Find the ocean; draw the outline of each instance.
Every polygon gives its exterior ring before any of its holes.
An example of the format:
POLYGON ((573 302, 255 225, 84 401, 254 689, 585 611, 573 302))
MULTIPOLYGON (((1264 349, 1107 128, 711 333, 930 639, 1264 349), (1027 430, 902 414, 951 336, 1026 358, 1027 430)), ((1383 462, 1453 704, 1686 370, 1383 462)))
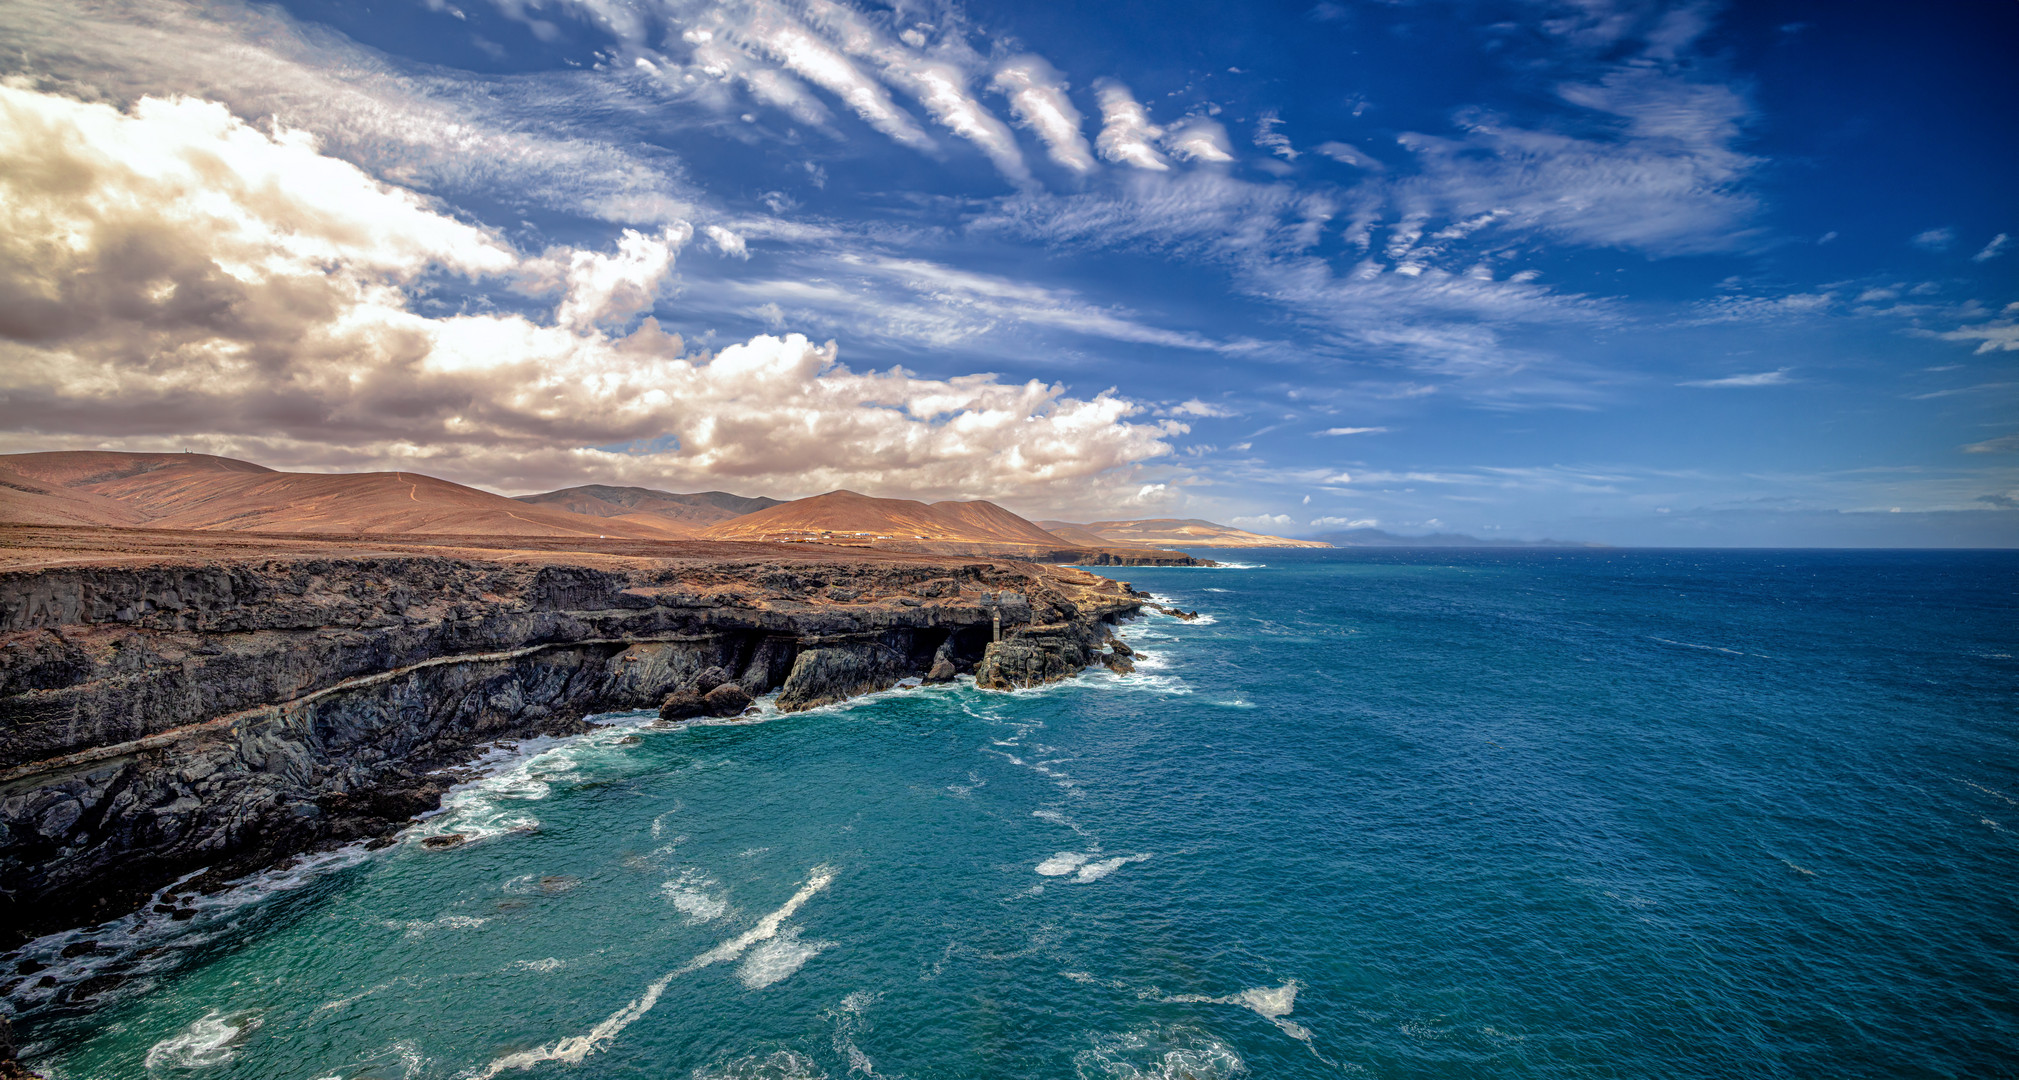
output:
POLYGON ((899 691, 762 722, 658 728, 644 715, 611 715, 589 736, 510 746, 394 848, 334 853, 205 900, 187 923, 153 915, 45 939, 32 949, 62 975, 111 974, 92 1009, 52 1002, 28 980, 9 1000, 29 1061, 56 1078, 650 1078, 1803 1077, 2019 1077, 2019 554, 1991 552, 1270 550, 1223 569, 1103 569, 1202 617, 1147 616, 1122 631, 1146 657, 1130 677, 1097 670, 1048 689, 997 695, 967 685, 899 691), (419 842, 451 831, 478 838, 444 851, 419 842))

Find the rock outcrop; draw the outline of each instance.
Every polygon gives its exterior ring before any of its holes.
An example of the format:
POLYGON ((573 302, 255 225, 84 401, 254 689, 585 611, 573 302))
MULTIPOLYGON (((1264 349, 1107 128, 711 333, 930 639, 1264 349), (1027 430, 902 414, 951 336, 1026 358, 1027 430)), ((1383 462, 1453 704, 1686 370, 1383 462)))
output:
POLYGON ((778 709, 800 710, 889 687, 910 674, 942 679, 971 668, 982 687, 1011 688, 1067 677, 1094 661, 1115 620, 1137 613, 1146 599, 1124 585, 1073 569, 1016 562, 750 544, 605 544, 602 550, 509 550, 470 541, 401 544, 204 537, 105 530, 91 551, 82 534, 0 526, 0 927, 13 939, 130 912, 166 883, 208 866, 201 888, 319 847, 388 835, 439 800, 460 765, 500 738, 581 731, 588 713, 668 707, 668 697, 692 691, 699 714, 736 715, 756 696, 779 688, 778 709), (996 613, 1005 614, 1004 642, 990 643, 996 613))

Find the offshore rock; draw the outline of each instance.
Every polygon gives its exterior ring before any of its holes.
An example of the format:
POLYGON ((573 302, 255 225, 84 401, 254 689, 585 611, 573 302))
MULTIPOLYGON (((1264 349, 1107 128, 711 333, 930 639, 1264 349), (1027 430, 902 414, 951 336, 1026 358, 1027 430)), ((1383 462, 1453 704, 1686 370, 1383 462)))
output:
POLYGON ((1118 649, 1114 652, 1102 654, 1099 659, 1103 665, 1116 674, 1120 675, 1132 673, 1135 669, 1132 654, 1125 653, 1118 649))
POLYGON ((753 698, 736 683, 724 681, 703 695, 702 700, 709 716, 721 718, 740 716, 753 702, 753 698))
POLYGON ((890 689, 907 673, 903 658, 894 651, 879 644, 866 644, 815 648, 801 654, 786 681, 778 699, 778 708, 784 712, 794 712, 834 703, 856 696, 890 689))
POLYGON ((1100 654, 1087 633, 1070 623, 1021 629, 1005 640, 989 644, 976 668, 976 685, 981 689, 1006 690, 1032 687, 1071 678, 1097 659, 1100 654))
POLYGON ((1062 676, 1147 599, 1120 584, 1074 569, 1014 561, 795 545, 470 538, 363 540, 0 525, 0 949, 29 936, 125 915, 166 884, 202 869, 205 890, 304 852, 363 840, 380 847, 460 777, 453 770, 503 739, 580 733, 590 713, 659 707, 691 689, 705 712, 745 708, 725 686, 752 697, 783 687, 778 707, 790 712, 885 688, 944 663, 963 670, 985 659, 995 598, 1008 595, 1004 633, 1040 655, 994 666, 1011 686, 1062 676), (1035 637, 1013 629, 1012 622, 1047 627, 1035 637))

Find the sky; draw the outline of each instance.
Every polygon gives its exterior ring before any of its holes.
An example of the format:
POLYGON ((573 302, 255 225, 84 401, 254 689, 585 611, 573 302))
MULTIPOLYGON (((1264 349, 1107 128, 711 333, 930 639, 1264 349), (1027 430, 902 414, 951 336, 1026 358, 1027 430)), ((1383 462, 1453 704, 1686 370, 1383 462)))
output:
POLYGON ((8 0, 0 20, 0 451, 197 449, 306 471, 416 470, 511 495, 593 482, 792 498, 843 487, 889 498, 989 498, 1031 518, 1198 517, 1295 537, 1358 528, 1632 545, 2015 546, 2019 541, 2019 85, 2010 72, 2019 5, 1588 0, 1366 0, 1308 3, 846 3, 841 0, 208 0, 8 0))

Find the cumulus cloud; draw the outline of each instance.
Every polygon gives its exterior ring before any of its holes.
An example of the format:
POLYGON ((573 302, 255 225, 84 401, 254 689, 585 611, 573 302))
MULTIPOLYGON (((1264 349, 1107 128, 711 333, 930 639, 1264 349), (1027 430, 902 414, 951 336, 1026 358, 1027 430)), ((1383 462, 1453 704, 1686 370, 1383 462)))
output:
POLYGON ((1768 372, 1741 374, 1713 379, 1684 381, 1676 385, 1705 388, 1746 388, 1785 385, 1796 381, 1787 374, 1790 369, 1781 368, 1768 372))
POLYGON ((1146 108, 1136 101, 1128 87, 1116 81, 1103 79, 1095 83, 1096 94, 1102 111, 1103 127, 1095 142, 1101 156, 1109 161, 1151 171, 1167 171, 1170 167, 1168 161, 1154 147, 1153 143, 1164 135, 1164 129, 1150 122, 1146 108))
POLYGON ((1226 163, 1234 160, 1225 128, 1217 122, 1204 117, 1193 117, 1182 122, 1170 130, 1164 138, 1164 145, 1173 155, 1186 160, 1213 163, 1226 163))
POLYGON ((1082 117, 1067 95, 1067 86, 1050 64, 1037 56, 1020 56, 998 67, 991 82, 993 89, 1009 98, 1012 114, 1019 123, 1036 133, 1045 144, 1049 155, 1056 163, 1078 174, 1090 173, 1097 167, 1091 149, 1081 131, 1082 117))
POLYGON ((536 283, 533 291, 547 291, 558 286, 565 295, 554 315, 559 325, 586 330, 602 324, 622 324, 655 305, 660 288, 672 270, 675 255, 692 236, 692 228, 684 222, 669 226, 656 236, 629 229, 623 230, 615 255, 575 249, 559 249, 528 263, 522 272, 536 283))
POLYGON ((718 225, 707 225, 703 230, 713 247, 724 256, 740 259, 749 259, 749 254, 745 238, 732 230, 718 225))
POLYGON ((1940 252, 1948 250, 1953 244, 1956 238, 1955 229, 1948 227, 1937 227, 1928 229, 1915 235, 1909 242, 1913 246, 1932 252, 1940 252))
POLYGON ((1295 524, 1295 519, 1286 514, 1239 516, 1229 518, 1227 522, 1237 528, 1252 530, 1290 526, 1295 524))
POLYGON ((1078 399, 1058 385, 978 374, 926 380, 901 369, 858 373, 840 362, 838 347, 786 333, 695 355, 649 316, 620 337, 621 326, 645 311, 691 231, 682 223, 652 234, 627 230, 612 252, 559 249, 524 258, 493 235, 435 211, 424 199, 323 155, 300 133, 252 128, 212 102, 146 99, 130 111, 0 86, 0 312, 0 363, 11 373, 0 416, 13 447, 197 445, 290 465, 408 467, 513 489, 596 479, 680 487, 730 485, 787 496, 840 487, 944 497, 1018 497, 1066 485, 1105 497, 1151 499, 1134 465, 1169 453, 1182 422, 1131 422, 1142 407, 1111 392, 1078 399), (495 311, 431 317, 415 311, 414 296, 447 273, 515 289, 559 291, 552 320, 495 311), (635 454, 596 447, 652 446, 635 454))

